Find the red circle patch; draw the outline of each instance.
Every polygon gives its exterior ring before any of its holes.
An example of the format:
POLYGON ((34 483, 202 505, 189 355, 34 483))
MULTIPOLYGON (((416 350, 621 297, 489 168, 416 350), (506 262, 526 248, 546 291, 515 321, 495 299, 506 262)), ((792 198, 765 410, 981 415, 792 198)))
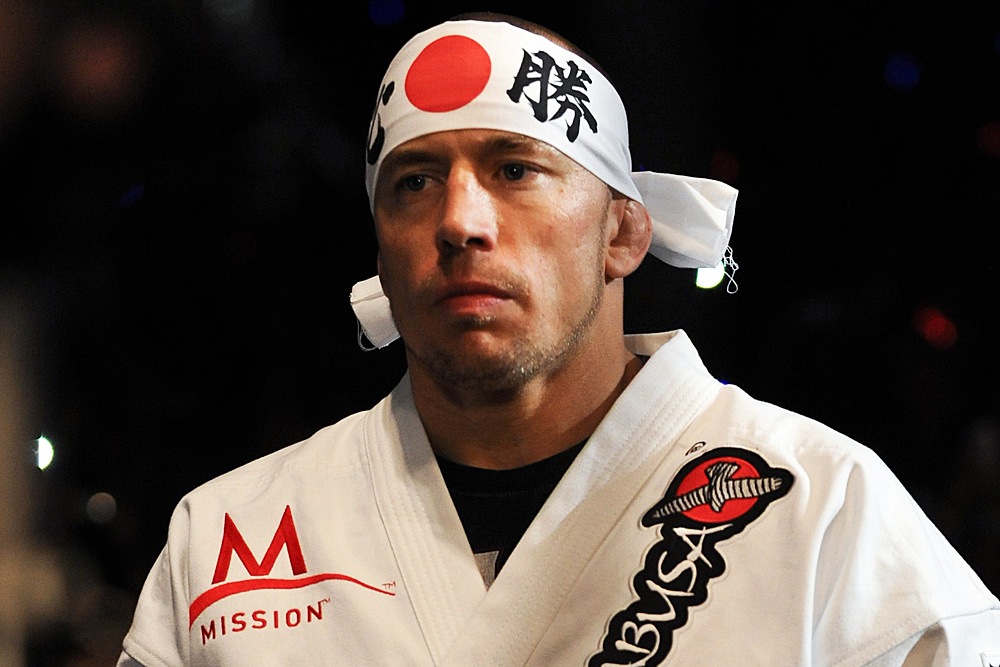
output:
MULTIPOLYGON (((730 479, 751 478, 760 478, 759 472, 745 460, 734 457, 723 456, 705 461, 692 470, 678 486, 677 497, 709 484, 709 480, 705 470, 716 463, 727 462, 738 465, 739 469, 731 475, 730 479)), ((758 498, 736 498, 725 501, 719 512, 714 511, 709 504, 703 504, 682 512, 686 516, 698 522, 711 524, 730 521, 744 514, 757 502, 758 498)))
POLYGON ((477 97, 485 88, 491 72, 491 63, 488 53, 480 44, 468 37, 456 35, 439 38, 424 48, 411 65, 405 80, 405 90, 407 97, 416 108, 429 112, 447 112, 463 107, 477 97))

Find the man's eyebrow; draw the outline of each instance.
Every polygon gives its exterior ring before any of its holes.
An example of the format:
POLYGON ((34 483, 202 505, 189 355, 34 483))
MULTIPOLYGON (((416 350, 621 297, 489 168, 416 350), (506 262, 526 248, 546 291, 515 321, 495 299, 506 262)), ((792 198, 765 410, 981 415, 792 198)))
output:
POLYGON ((430 162, 440 161, 440 156, 432 152, 416 148, 408 148, 402 147, 396 149, 388 156, 384 160, 380 170, 385 171, 403 169, 420 164, 426 164, 430 162))
POLYGON ((483 150, 486 152, 502 153, 527 151, 528 152, 547 153, 554 152, 556 149, 541 141, 530 137, 518 135, 502 135, 492 137, 484 143, 483 150))

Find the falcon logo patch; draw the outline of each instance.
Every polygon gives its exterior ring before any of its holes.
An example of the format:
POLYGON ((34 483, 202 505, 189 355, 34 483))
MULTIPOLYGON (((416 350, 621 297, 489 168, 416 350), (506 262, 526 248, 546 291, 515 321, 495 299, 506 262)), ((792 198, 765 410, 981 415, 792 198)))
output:
POLYGON ((771 467, 759 455, 744 449, 727 447, 709 450, 684 466, 671 482, 664 497, 642 516, 640 524, 648 529, 659 526, 660 540, 652 545, 646 555, 643 568, 633 577, 632 588, 639 599, 612 617, 599 652, 591 657, 587 667, 642 665, 649 667, 662 664, 672 647, 673 631, 688 623, 689 609, 706 602, 710 580, 721 575, 726 570, 726 562, 717 549, 718 544, 741 532, 759 517, 771 503, 787 494, 794 481, 789 470, 771 467))

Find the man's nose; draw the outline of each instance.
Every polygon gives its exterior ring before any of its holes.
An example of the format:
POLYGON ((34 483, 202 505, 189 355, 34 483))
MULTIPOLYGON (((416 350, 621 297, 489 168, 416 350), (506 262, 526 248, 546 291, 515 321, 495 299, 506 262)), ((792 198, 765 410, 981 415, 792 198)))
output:
POLYGON ((498 233, 496 202, 488 190, 480 181, 474 170, 462 168, 452 168, 447 181, 444 207, 437 232, 437 246, 442 253, 452 253, 458 250, 473 249, 488 251, 495 247, 498 233))

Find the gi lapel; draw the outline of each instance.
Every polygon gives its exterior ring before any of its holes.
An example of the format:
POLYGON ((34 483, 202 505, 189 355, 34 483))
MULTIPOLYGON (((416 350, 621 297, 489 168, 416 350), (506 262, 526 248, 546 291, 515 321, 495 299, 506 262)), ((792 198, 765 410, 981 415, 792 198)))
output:
MULTIPOLYGON (((365 442, 376 502, 409 598, 435 664, 439 664, 443 656, 462 631, 469 617, 485 595, 486 591, 460 521, 437 465, 412 399, 409 377, 406 376, 388 397, 378 404, 367 416, 365 424, 365 442)), ((401 661, 409 665, 414 656, 401 656, 401 661)))
MULTIPOLYGON (((482 603, 472 615, 462 633, 469 640, 455 642, 444 663, 449 667, 480 665, 520 667, 529 663, 535 648, 556 615, 575 581, 639 490, 661 461, 671 453, 673 442, 714 399, 721 385, 709 376, 684 332, 673 333, 629 338, 630 349, 640 354, 655 354, 615 404, 528 529, 482 603)), ((673 453, 681 458, 683 450, 673 453)))

